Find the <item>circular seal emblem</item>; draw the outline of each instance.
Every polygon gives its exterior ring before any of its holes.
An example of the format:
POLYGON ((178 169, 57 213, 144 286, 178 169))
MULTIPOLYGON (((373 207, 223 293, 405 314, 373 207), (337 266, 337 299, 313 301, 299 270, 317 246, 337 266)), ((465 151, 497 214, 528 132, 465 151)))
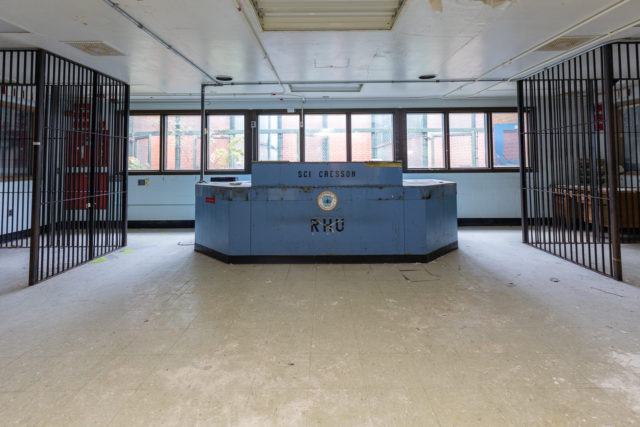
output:
POLYGON ((338 202, 338 198, 336 194, 331 191, 327 190, 320 193, 317 198, 317 203, 318 207, 324 211, 331 211, 336 208, 338 202))

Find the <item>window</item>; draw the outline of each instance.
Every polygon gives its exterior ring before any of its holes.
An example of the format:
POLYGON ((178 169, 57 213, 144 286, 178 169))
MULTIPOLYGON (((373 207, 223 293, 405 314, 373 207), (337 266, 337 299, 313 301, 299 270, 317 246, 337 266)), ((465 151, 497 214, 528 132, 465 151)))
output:
POLYGON ((486 138, 485 113, 453 113, 449 115, 450 149, 450 168, 487 168, 487 147, 486 138))
POLYGON ((129 129, 128 166, 129 170, 160 170, 160 115, 136 115, 129 118, 129 129))
POLYGON ((310 162, 342 162, 347 161, 346 114, 309 114, 305 116, 305 161, 310 162))
POLYGON ((492 116, 493 151, 494 167, 519 167, 519 142, 518 119, 517 113, 493 113, 492 116))
POLYGON ((388 161, 394 161, 393 130, 393 114, 351 114, 351 153, 352 161, 369 161, 373 160, 388 161))
POLYGON ((299 145, 300 123, 298 114, 289 114, 287 115, 263 115, 259 116, 258 124, 259 136, 258 141, 259 145, 258 156, 258 161, 285 161, 296 162, 300 160, 299 145))
MULTIPOLYGON (((452 171, 468 170, 513 172, 519 165, 519 132, 518 115, 514 109, 466 112, 462 110, 374 110, 358 111, 314 110, 305 115, 303 128, 300 114, 277 111, 263 111, 261 115, 249 110, 213 111, 207 115, 206 170, 210 173, 246 173, 251 160, 300 162, 393 161, 398 158, 400 150, 406 160, 405 171, 418 172, 431 170, 452 171), (394 125, 399 118, 405 121, 405 129, 396 129, 394 125), (252 130, 245 125, 252 122, 252 130), (251 135, 251 144, 247 139, 251 135)), ((201 116, 196 112, 178 111, 156 114, 141 112, 130 115, 128 144, 129 154, 129 171, 134 174, 199 173, 201 161, 201 116)))
POLYGON ((169 115, 167 117, 166 170, 196 170, 200 168, 200 157, 201 135, 200 116, 192 115, 169 115))
POLYGON ((421 113, 416 114, 407 114, 406 118, 407 128, 407 133, 406 137, 407 145, 407 167, 410 169, 436 169, 445 167, 444 119, 444 115, 437 113, 433 114, 421 113))
POLYGON ((221 170, 237 170, 244 169, 245 165, 245 136, 244 115, 210 115, 208 118, 208 133, 209 137, 208 150, 208 169, 221 170))

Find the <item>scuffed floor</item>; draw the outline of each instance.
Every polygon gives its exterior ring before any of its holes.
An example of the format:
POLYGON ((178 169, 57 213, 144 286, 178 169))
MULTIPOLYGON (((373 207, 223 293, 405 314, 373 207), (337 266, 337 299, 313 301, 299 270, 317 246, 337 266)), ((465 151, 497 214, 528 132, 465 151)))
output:
MULTIPOLYGON (((227 265, 193 252, 193 233, 180 230, 130 232, 128 252, 110 254, 105 262, 85 265, 36 286, 0 294, 0 424, 40 425, 445 425, 640 425, 640 288, 608 279, 521 244, 519 229, 461 229, 459 250, 428 264, 324 265, 227 265)), ((1 257, 0 271, 8 258, 1 257)))

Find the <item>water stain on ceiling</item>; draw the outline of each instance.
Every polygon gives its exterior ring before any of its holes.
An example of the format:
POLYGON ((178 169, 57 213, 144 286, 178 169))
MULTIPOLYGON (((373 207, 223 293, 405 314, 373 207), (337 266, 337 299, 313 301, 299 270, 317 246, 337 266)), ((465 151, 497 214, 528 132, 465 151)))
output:
MULTIPOLYGON (((516 0, 467 0, 474 2, 480 2, 486 5, 490 6, 494 8, 502 5, 506 3, 515 3, 516 0)), ((430 6, 434 12, 443 12, 442 0, 429 0, 430 6)))

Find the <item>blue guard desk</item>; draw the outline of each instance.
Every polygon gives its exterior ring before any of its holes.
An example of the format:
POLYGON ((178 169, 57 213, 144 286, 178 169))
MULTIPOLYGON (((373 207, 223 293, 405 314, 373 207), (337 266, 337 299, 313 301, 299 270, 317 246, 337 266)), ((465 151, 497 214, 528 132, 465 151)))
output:
POLYGON ((403 179, 401 164, 384 162, 316 163, 261 162, 252 164, 251 181, 196 183, 195 250, 228 262, 255 262, 336 261, 340 262, 395 261, 428 261, 457 248, 457 226, 456 183, 424 179, 403 179))

